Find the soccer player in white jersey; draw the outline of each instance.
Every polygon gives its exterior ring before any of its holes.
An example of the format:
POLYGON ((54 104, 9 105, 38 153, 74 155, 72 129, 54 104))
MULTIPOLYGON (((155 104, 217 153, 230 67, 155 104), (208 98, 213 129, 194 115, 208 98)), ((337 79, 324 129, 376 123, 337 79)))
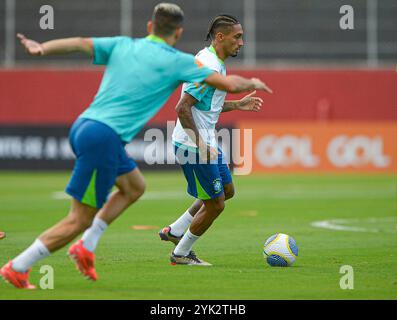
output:
MULTIPOLYGON (((182 96, 176 107, 178 115, 178 120, 172 136, 176 157, 181 165, 188 184, 188 193, 197 199, 175 222, 159 231, 159 235, 162 240, 173 242, 176 246, 170 258, 172 264, 196 265, 212 265, 197 257, 192 250, 193 245, 205 232, 224 209, 224 201, 234 196, 234 187, 230 171, 222 151, 218 148, 215 133, 215 126, 218 121, 220 113, 234 110, 253 111, 259 111, 263 101, 258 97, 254 97, 255 91, 238 101, 225 101, 226 92, 207 85, 198 85, 194 83, 185 83, 182 90, 182 96), (203 159, 212 159, 208 162, 199 161, 203 159)), ((223 14, 214 18, 210 25, 207 36, 207 40, 211 40, 211 45, 200 51, 196 57, 204 66, 222 75, 226 75, 226 68, 224 62, 229 56, 236 57, 243 44, 243 29, 238 20, 232 16, 223 14)), ((271 89, 267 88, 267 92, 271 93, 271 89)))

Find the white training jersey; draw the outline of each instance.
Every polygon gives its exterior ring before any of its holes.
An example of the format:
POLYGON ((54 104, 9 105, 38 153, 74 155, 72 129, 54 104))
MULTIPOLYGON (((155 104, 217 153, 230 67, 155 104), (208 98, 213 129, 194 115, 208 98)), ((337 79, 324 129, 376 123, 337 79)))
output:
MULTIPOLYGON (((217 148, 217 141, 215 133, 215 127, 225 101, 226 92, 217 89, 206 84, 188 83, 184 83, 182 90, 182 95, 186 92, 199 101, 192 107, 193 119, 201 136, 205 142, 215 148, 217 148)), ((222 75, 226 75, 226 69, 223 61, 217 57, 215 49, 211 46, 203 49, 195 56, 202 64, 210 69, 215 71, 222 75)), ((172 136, 173 144, 183 148, 197 148, 196 144, 193 142, 185 131, 178 118, 178 120, 172 136)))

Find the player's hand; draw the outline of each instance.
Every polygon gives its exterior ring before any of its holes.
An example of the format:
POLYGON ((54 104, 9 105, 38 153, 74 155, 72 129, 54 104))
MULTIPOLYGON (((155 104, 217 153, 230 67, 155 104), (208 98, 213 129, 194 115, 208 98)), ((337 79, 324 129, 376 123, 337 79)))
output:
POLYGON ((22 34, 18 33, 17 36, 21 43, 24 47, 27 53, 34 56, 40 56, 44 55, 44 50, 41 44, 33 40, 29 39, 28 39, 22 34))
POLYGON ((259 79, 257 78, 251 78, 251 82, 252 81, 254 85, 254 89, 265 91, 269 93, 273 93, 272 89, 267 86, 266 84, 259 79))
POLYGON ((211 146, 204 144, 200 144, 200 146, 199 150, 201 159, 207 162, 217 159, 219 153, 217 149, 216 149, 211 146))
POLYGON ((236 103, 236 110, 245 111, 252 111, 256 112, 260 111, 263 101, 262 99, 258 97, 254 97, 255 93, 256 95, 256 90, 254 91, 243 98, 236 103))

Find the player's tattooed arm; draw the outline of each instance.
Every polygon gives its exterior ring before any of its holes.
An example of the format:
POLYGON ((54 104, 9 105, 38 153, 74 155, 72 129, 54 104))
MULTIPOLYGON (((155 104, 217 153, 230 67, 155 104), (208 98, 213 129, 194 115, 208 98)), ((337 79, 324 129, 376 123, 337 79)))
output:
POLYGON ((65 54, 77 52, 81 52, 91 56, 93 55, 93 42, 91 38, 84 38, 80 37, 60 39, 53 40, 42 43, 26 38, 23 34, 17 34, 18 38, 28 54, 35 56, 41 56, 61 54, 65 54))
POLYGON ((246 111, 252 111, 256 112, 260 111, 263 101, 261 98, 253 96, 256 94, 256 90, 254 91, 243 98, 239 100, 233 101, 225 101, 225 102, 222 108, 222 112, 227 112, 235 110, 246 111))
POLYGON ((210 146, 208 146, 202 138, 198 129, 195 123, 192 112, 192 107, 197 103, 197 99, 185 92, 178 103, 176 107, 177 114, 182 126, 191 139, 199 148, 200 154, 205 160, 214 159, 218 156, 218 151, 210 146))
POLYGON ((248 79, 236 75, 224 76, 219 74, 215 72, 206 78, 205 81, 208 84, 220 90, 225 91, 231 93, 237 93, 248 92, 254 90, 260 90, 265 91, 269 93, 273 93, 273 91, 264 83, 259 79, 255 78, 248 79))

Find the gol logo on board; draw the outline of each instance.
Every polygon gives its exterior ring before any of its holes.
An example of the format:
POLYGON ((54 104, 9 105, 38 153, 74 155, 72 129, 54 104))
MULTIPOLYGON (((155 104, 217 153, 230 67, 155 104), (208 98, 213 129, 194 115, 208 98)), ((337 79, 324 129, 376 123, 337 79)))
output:
POLYGON ((249 121, 239 123, 239 129, 252 129, 252 165, 253 171, 268 171, 266 170, 297 172, 317 170, 315 171, 368 171, 397 172, 397 162, 393 159, 397 159, 397 124, 390 122, 365 122, 345 123, 339 122, 323 124, 311 122, 270 122, 249 121))
MULTIPOLYGON (((317 168, 321 163, 321 157, 313 151, 313 141, 311 136, 297 136, 288 134, 280 136, 272 135, 263 136, 256 144, 255 149, 255 154, 257 159, 262 166, 270 168, 279 166, 286 167, 298 165, 307 168, 317 168)), ((371 137, 363 135, 358 135, 351 137, 344 135, 338 135, 331 139, 328 144, 324 153, 329 161, 333 166, 341 168, 354 167, 359 167, 371 165, 377 168, 387 168, 391 163, 391 156, 384 154, 382 137, 379 136, 371 137)))

